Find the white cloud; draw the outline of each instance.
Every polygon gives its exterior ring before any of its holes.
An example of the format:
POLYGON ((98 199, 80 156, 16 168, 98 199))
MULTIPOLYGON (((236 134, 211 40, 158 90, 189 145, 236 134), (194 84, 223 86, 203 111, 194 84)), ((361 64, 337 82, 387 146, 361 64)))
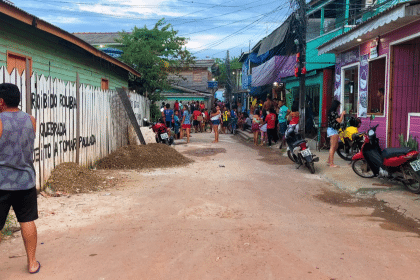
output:
POLYGON ((122 1, 111 0, 105 2, 92 5, 88 4, 77 4, 78 9, 82 11, 103 14, 118 17, 136 17, 141 16, 145 19, 152 15, 171 17, 177 17, 182 16, 186 13, 176 12, 165 4, 169 2, 166 0, 134 0, 122 1))
POLYGON ((79 24, 83 22, 80 18, 70 17, 63 17, 47 16, 43 16, 45 17, 41 17, 41 19, 47 22, 55 25, 64 24, 79 24))

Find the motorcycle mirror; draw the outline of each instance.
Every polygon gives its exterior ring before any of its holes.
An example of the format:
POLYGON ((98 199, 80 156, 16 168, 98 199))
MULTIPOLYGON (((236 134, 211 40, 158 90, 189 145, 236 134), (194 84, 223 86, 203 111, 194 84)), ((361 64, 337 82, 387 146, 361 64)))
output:
POLYGON ((371 115, 370 118, 370 120, 374 120, 375 119, 375 115, 371 115))

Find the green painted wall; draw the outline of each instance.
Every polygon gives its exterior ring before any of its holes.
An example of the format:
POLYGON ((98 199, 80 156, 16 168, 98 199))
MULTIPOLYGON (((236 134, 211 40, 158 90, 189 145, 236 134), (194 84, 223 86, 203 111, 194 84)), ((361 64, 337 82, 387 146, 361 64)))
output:
POLYGON ((117 87, 128 87, 128 72, 106 61, 96 57, 84 50, 68 42, 50 34, 39 30, 32 26, 20 22, 2 14, 0 17, 0 66, 7 66, 7 51, 8 51, 32 57, 32 71, 40 75, 49 76, 66 81, 76 82, 76 72, 79 73, 81 83, 97 87, 101 87, 101 78, 105 78, 109 80, 109 88, 114 89, 117 87))
POLYGON ((341 34, 344 30, 340 29, 333 32, 328 33, 315 39, 308 42, 307 43, 306 55, 307 65, 306 64, 307 71, 326 68, 335 64, 335 54, 328 54, 318 55, 318 51, 317 47, 318 47, 328 41, 341 34))
MULTIPOLYGON (((320 106, 319 114, 319 118, 321 118, 322 110, 321 111, 322 105, 322 99, 323 79, 323 73, 321 72, 316 75, 310 77, 306 77, 305 85, 308 86, 315 85, 319 85, 320 87, 319 108, 320 106)), ((291 79, 286 82, 285 81, 285 86, 286 90, 290 93, 286 93, 287 105, 290 109, 293 101, 293 96, 291 96, 291 92, 292 88, 300 87, 299 86, 299 78, 288 78, 291 79)))

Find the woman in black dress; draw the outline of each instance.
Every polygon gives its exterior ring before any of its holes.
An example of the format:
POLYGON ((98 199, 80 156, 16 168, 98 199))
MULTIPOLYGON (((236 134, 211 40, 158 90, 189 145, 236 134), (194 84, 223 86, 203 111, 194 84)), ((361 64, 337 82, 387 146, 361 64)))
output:
POLYGON ((329 157, 327 163, 330 167, 340 167, 334 164, 334 154, 338 147, 339 134, 338 131, 340 129, 340 125, 343 121, 345 113, 347 112, 343 111, 340 116, 337 112, 337 111, 341 103, 337 100, 334 100, 328 112, 328 122, 327 135, 330 139, 330 146, 329 157))

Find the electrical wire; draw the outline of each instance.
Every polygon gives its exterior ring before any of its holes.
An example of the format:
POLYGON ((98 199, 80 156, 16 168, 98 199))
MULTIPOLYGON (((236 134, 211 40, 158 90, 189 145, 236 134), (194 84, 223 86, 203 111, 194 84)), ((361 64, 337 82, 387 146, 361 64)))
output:
POLYGON ((269 14, 276 12, 282 6, 278 6, 275 10, 265 14, 266 15, 262 16, 251 23, 240 29, 232 33, 227 36, 212 43, 208 44, 204 46, 205 48, 194 53, 192 54, 197 54, 214 47, 221 44, 222 43, 227 39, 231 37, 239 34, 242 33, 248 29, 249 29, 249 27, 256 23, 260 21, 266 16, 269 14))

